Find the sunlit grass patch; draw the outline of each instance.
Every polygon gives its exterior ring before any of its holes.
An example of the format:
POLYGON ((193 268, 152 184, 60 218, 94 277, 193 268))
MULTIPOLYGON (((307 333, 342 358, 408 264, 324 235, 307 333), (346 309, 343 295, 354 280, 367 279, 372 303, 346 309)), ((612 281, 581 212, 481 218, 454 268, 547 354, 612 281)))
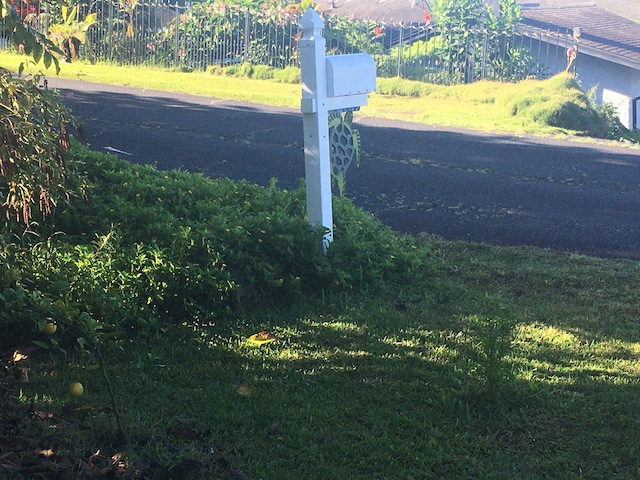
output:
MULTIPOLYGON (((369 102, 356 116, 366 116, 488 131, 551 135, 572 135, 576 133, 602 134, 603 122, 589 106, 587 97, 567 74, 543 81, 529 80, 515 84, 485 81, 462 85, 442 86, 395 78, 378 78, 377 93, 370 95, 369 102)), ((191 94, 217 98, 232 99, 298 109, 301 95, 298 70, 292 68, 273 73, 278 79, 266 78, 259 65, 252 68, 257 73, 250 78, 242 75, 243 67, 234 66, 227 69, 214 69, 216 74, 205 72, 188 72, 146 67, 114 66, 102 63, 94 64, 74 62, 61 64, 60 76, 88 81, 191 94)), ((25 57, 4 50, 0 59, 0 65, 15 70, 25 57)), ((44 71, 44 67, 28 65, 26 71, 33 73, 44 71)), ((54 74, 45 70, 46 75, 54 74)))

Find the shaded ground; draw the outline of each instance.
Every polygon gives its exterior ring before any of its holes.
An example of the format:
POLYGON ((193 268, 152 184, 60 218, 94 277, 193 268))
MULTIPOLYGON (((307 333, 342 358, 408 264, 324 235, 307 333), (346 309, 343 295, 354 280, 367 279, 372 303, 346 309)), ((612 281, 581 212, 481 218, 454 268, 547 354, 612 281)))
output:
MULTIPOLYGON (((109 408, 94 408, 76 404, 65 404, 61 412, 55 413, 53 407, 35 408, 35 398, 27 408, 21 399, 23 384, 28 381, 30 369, 37 363, 39 368, 47 363, 45 353, 37 347, 27 347, 0 353, 0 394, 2 409, 0 417, 0 479, 39 479, 60 480, 83 479, 137 479, 148 480, 167 477, 158 475, 151 466, 143 464, 139 466, 127 465, 123 459, 122 446, 118 449, 111 449, 114 455, 103 450, 88 450, 84 456, 78 458, 67 451, 60 451, 61 440, 58 436, 73 435, 75 431, 91 429, 82 419, 81 413, 101 411, 106 412, 109 408), (47 427, 54 433, 44 436, 41 431, 47 427)), ((55 366, 50 366, 49 375, 56 375, 55 366)))
MULTIPOLYGON (((357 126, 362 135, 363 156, 360 169, 352 167, 347 176, 347 196, 395 230, 413 234, 427 233, 449 239, 504 245, 532 245, 605 257, 640 258, 640 149, 605 146, 601 144, 498 135, 361 117, 357 126)), ((281 188, 296 188, 304 174, 302 120, 299 111, 216 99, 111 86, 54 78, 49 85, 60 89, 63 100, 82 119, 92 148, 99 150, 109 147, 129 153, 119 155, 134 162, 155 164, 162 169, 178 168, 215 177, 226 176, 265 185, 275 176, 281 188)))

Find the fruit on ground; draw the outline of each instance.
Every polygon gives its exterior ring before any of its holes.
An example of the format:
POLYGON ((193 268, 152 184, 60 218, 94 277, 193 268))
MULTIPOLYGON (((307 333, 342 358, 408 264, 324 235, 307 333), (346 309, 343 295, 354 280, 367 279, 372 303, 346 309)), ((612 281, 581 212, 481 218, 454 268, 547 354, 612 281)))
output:
POLYGON ((83 394, 84 390, 84 389, 83 385, 79 382, 73 382, 69 387, 69 394, 73 397, 79 397, 83 394))

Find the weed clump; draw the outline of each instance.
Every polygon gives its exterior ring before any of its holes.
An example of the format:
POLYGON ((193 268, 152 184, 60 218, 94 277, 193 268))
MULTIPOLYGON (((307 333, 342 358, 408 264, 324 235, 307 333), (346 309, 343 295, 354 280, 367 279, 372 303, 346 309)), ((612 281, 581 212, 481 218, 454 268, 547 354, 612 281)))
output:
POLYGON ((587 94, 582 91, 578 82, 574 77, 567 74, 561 74, 543 82, 532 80, 520 82, 517 89, 503 99, 503 104, 511 116, 540 124, 561 128, 578 132, 582 134, 599 138, 605 138, 607 130, 607 120, 590 100, 587 94))
POLYGON ((262 65, 254 65, 248 62, 240 64, 228 66, 212 65, 207 68, 207 72, 216 75, 222 75, 230 77, 255 79, 258 80, 271 80, 280 83, 284 83, 295 84, 300 83, 301 79, 300 69, 298 67, 290 66, 283 69, 262 65))

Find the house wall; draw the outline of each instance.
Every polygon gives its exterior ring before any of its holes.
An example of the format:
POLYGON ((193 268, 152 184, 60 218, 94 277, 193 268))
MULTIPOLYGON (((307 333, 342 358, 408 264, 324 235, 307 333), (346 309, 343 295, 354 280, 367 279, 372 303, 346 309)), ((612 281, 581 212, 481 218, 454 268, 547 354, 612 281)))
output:
POLYGON ((631 129, 639 125, 634 117, 633 99, 640 96, 640 71, 604 60, 583 54, 579 54, 576 67, 577 74, 582 86, 583 90, 588 91, 595 86, 596 100, 598 104, 611 103, 616 107, 621 121, 624 126, 631 129))

